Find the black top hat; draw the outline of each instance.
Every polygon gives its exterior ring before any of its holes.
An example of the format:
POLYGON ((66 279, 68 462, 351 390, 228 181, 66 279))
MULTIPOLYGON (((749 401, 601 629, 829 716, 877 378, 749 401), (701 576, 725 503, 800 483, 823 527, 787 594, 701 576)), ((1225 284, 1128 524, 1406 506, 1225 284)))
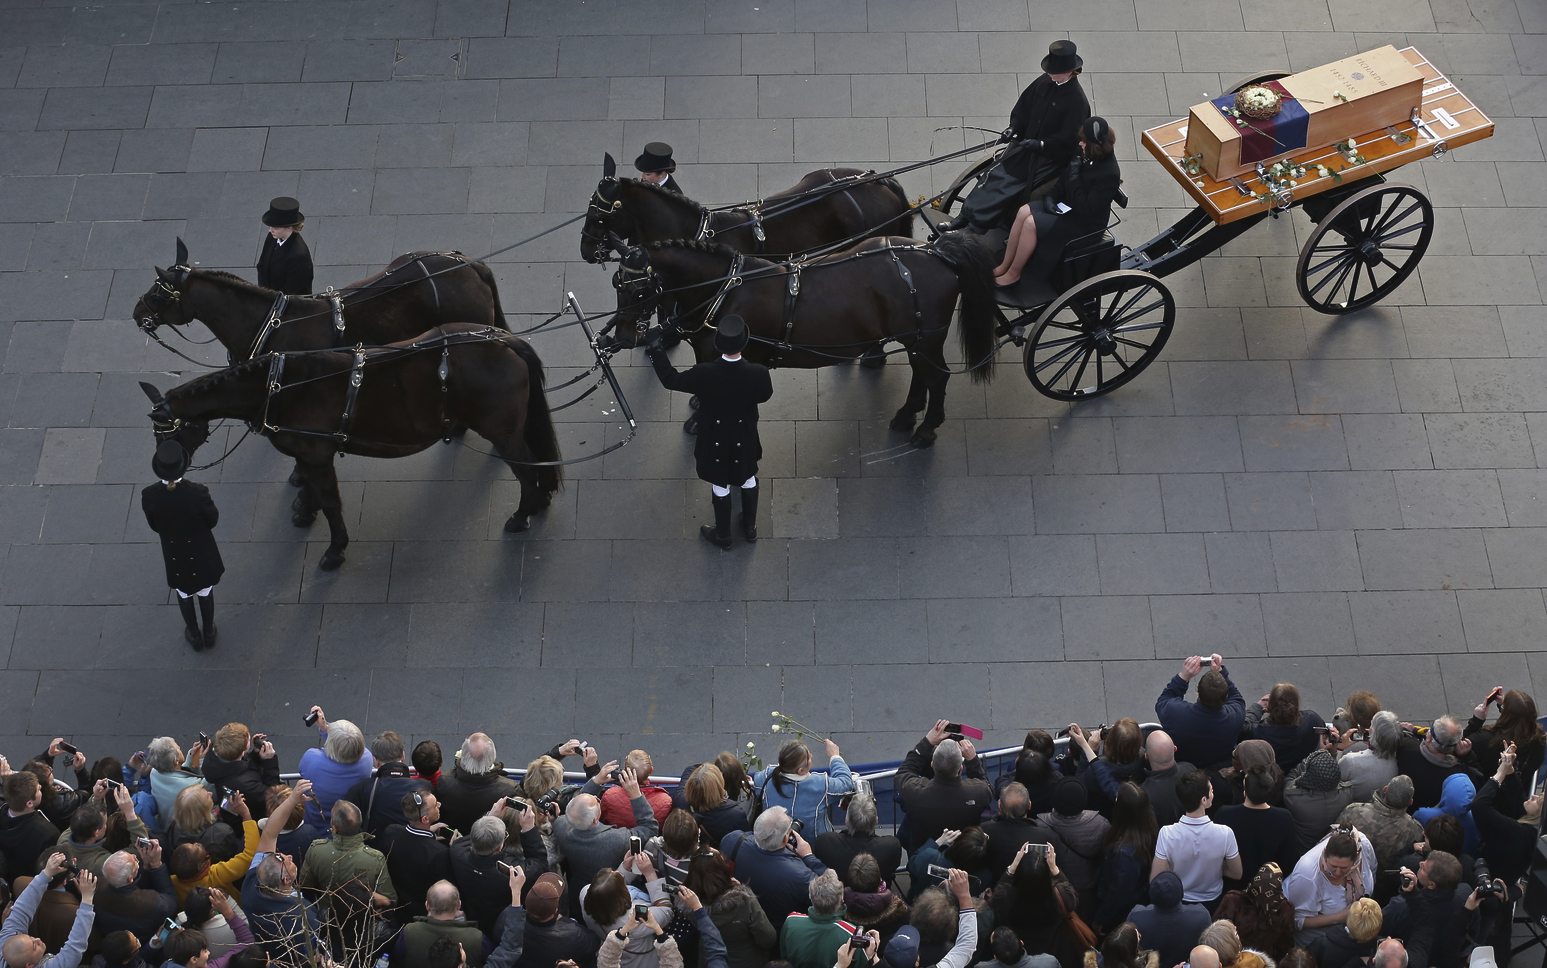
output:
POLYGON ((644 173, 653 173, 667 171, 675 168, 676 164, 672 156, 673 149, 669 144, 662 142, 652 142, 646 144, 643 152, 634 163, 637 170, 644 173))
POLYGON ((151 466, 154 474, 162 481, 175 481, 182 477, 189 465, 189 457, 183 445, 175 440, 166 440, 159 443, 153 457, 151 466))
POLYGON ((1041 69, 1045 72, 1051 74, 1066 73, 1081 69, 1083 65, 1083 59, 1077 55, 1075 42, 1067 40, 1060 40, 1049 44, 1049 54, 1041 61, 1041 69))
POLYGON ((301 224, 304 220, 304 216, 301 211, 298 200, 292 197, 282 196, 271 199, 269 210, 261 217, 264 224, 273 227, 287 227, 301 224))
POLYGON ((737 315, 732 314, 724 317, 718 323, 714 340, 716 349, 723 355, 733 355, 742 352, 749 340, 749 334, 743 319, 737 315))

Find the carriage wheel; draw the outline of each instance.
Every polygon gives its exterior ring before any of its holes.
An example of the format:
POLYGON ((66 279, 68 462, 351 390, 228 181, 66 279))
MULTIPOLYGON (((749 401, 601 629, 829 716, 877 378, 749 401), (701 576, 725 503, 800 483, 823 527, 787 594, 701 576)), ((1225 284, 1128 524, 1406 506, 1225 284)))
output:
POLYGON ((1311 308, 1326 314, 1344 314, 1378 302, 1404 282, 1417 266, 1429 244, 1434 224, 1432 204, 1413 186, 1388 183, 1369 187, 1348 197, 1321 220, 1301 250, 1296 269, 1296 282, 1300 295, 1311 308))
POLYGON ((1228 90, 1232 93, 1237 93, 1249 86, 1279 80, 1289 76, 1291 72, 1283 70, 1269 70, 1248 75, 1236 81, 1228 90))
POLYGON ((1090 278, 1066 293, 1042 312, 1024 351, 1024 367, 1036 391, 1057 399, 1074 400, 1103 395, 1129 382, 1157 357, 1173 329, 1176 307, 1170 291, 1154 275, 1138 270, 1119 270, 1090 278))

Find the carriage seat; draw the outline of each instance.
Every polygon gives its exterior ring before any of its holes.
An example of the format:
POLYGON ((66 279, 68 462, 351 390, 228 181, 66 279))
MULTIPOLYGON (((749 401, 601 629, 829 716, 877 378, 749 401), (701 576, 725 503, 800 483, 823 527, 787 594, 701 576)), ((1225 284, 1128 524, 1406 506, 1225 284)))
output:
MULTIPOLYGON (((1062 293, 1090 278, 1119 268, 1122 248, 1109 231, 1104 230, 1079 237, 1066 244, 1060 263, 1054 267, 1050 279, 1037 279, 1025 274, 1014 286, 996 288, 996 299, 999 304, 1018 309, 1032 309, 1051 303, 1062 293)), ((1007 233, 995 228, 984 236, 1002 258, 1007 240, 1007 233)))

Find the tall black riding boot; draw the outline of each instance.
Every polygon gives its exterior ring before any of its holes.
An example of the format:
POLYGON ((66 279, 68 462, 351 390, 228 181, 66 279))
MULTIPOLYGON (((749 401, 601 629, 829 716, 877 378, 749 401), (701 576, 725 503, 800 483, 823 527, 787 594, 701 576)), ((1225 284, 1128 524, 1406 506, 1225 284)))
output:
POLYGON ((180 611, 185 622, 185 638, 196 652, 204 650, 204 641, 199 629, 198 621, 192 597, 184 597, 178 594, 177 598, 180 611))
POLYGON ((728 495, 723 497, 713 496, 712 501, 716 524, 712 527, 706 525, 700 527, 701 537, 723 550, 729 550, 732 546, 732 538, 730 532, 730 523, 732 508, 732 497, 728 495))
POLYGON ((202 617, 204 630, 203 637, 204 649, 210 649, 216 645, 217 630, 214 620, 214 611, 213 590, 208 595, 200 597, 199 604, 202 617))
POLYGON ((740 489, 742 506, 742 512, 739 519, 745 539, 749 542, 755 542, 757 538, 756 520, 757 516, 759 487, 755 485, 749 488, 745 487, 740 489))

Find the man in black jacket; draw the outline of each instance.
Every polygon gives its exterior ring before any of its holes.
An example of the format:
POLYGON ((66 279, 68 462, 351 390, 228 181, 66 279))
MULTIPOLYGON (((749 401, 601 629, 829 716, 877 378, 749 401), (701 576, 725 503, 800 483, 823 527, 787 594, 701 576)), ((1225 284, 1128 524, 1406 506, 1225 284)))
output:
POLYGON ((665 354, 662 331, 656 326, 647 334, 646 351, 665 389, 696 394, 700 402, 695 453, 697 476, 711 485, 715 525, 700 527, 701 537, 725 551, 731 548, 732 487, 740 489, 742 502, 741 528, 748 543, 757 540, 756 521, 758 502, 757 463, 763 454, 757 429, 758 405, 772 398, 772 386, 767 367, 742 360, 742 352, 750 338, 742 317, 727 314, 717 326, 714 342, 721 359, 699 364, 679 374, 665 354))
POLYGON ((450 879, 451 871, 448 846, 437 837, 437 832, 448 825, 439 822, 440 810, 435 793, 413 792, 402 796, 400 807, 410 822, 406 825, 396 824, 387 827, 377 848, 387 857, 388 872, 400 898, 407 899, 401 910, 404 920, 427 914, 424 899, 430 887, 437 881, 450 879))
POLYGON ((202 766, 206 780, 224 790, 241 792, 255 819, 261 819, 267 815, 265 800, 268 788, 282 784, 275 748, 263 734, 250 734, 247 726, 237 721, 221 727, 214 735, 209 755, 204 758, 202 766))
MULTIPOLYGON (((536 814, 529 808, 518 811, 521 834, 519 843, 509 843, 508 830, 504 818, 494 813, 476 820, 469 836, 458 839, 450 848, 451 880, 460 892, 462 908, 468 920, 476 922, 485 933, 492 934, 501 912, 512 904, 508 873, 500 864, 523 869, 533 881, 547 869, 546 850, 536 826, 536 814)), ((512 810, 501 802, 498 813, 502 814, 512 810)))
POLYGON ((290 295, 310 295, 313 290, 313 262, 307 245, 299 232, 304 226, 304 216, 300 210, 299 202, 294 197, 277 197, 271 200, 269 209, 261 218, 268 228, 257 265, 258 286, 290 295))
POLYGON ((182 476, 189 466, 189 454, 177 440, 166 440, 159 444, 152 460, 152 469, 159 481, 141 490, 142 508, 150 529, 160 536, 168 585, 174 589, 185 625, 185 637, 196 653, 215 646, 217 632, 214 620, 213 587, 220 581, 224 567, 212 530, 218 523, 219 513, 205 485, 183 480, 182 476), (201 634, 193 606, 196 598, 204 626, 201 634))
POLYGON ((1432 851, 1415 870, 1402 868, 1402 893, 1387 903, 1383 912, 1383 932, 1403 940, 1409 955, 1409 968, 1458 968, 1472 912, 1467 905, 1473 892, 1469 885, 1461 884, 1461 864, 1455 856, 1443 851, 1432 851))
POLYGON ((908 754, 897 770, 894 782, 907 814, 907 834, 902 839, 910 854, 945 829, 959 829, 980 824, 982 815, 992 802, 992 792, 983 767, 970 740, 953 740, 945 728, 949 721, 941 719, 908 754))
POLYGON ((1023 91, 1012 110, 1002 141, 1011 142, 996 169, 964 200, 960 214, 946 227, 965 228, 982 233, 1006 223, 1018 206, 1027 200, 1028 186, 1035 201, 1038 187, 1047 185, 1076 154, 1081 123, 1092 114, 1090 104, 1077 79, 1084 66, 1074 41, 1054 41, 1040 66, 1044 72, 1023 91))
POLYGON ((365 827, 374 837, 380 837, 387 827, 393 824, 408 824, 408 819, 402 812, 401 806, 404 796, 415 791, 432 792, 434 788, 427 780, 413 775, 405 762, 404 743, 398 734, 389 730, 378 734, 371 742, 369 748, 377 769, 373 776, 356 783, 344 797, 361 809, 365 827))
POLYGON ((95 901, 96 913, 95 930, 103 936, 117 930, 129 930, 144 938, 152 937, 162 926, 164 919, 175 916, 179 909, 179 903, 169 874, 162 862, 162 846, 153 840, 149 847, 138 847, 137 853, 125 850, 114 853, 103 863, 103 873, 95 901))
POLYGON ((519 789, 515 781, 505 776, 493 740, 483 732, 470 734, 456 755, 453 768, 449 773, 443 772, 436 789, 446 822, 464 835, 470 831, 472 823, 505 797, 516 795, 519 789))
POLYGON ((997 883, 1023 845, 1029 843, 1052 845, 1057 857, 1067 857, 1065 844, 1056 832, 1042 825, 1029 815, 1030 797, 1027 788, 1018 782, 1012 782, 1000 793, 998 816, 992 821, 982 824, 982 829, 988 838, 985 865, 990 871, 993 883, 997 883))
POLYGON ((34 875, 38 869, 38 858, 43 850, 57 841, 60 831, 38 809, 44 798, 43 788, 35 773, 24 770, 9 774, 4 779, 5 811, 0 816, 0 850, 5 862, 4 876, 13 881, 17 876, 34 875))
POLYGON ((580 968, 595 968, 600 940, 575 919, 559 916, 559 902, 565 891, 565 885, 559 876, 550 872, 542 874, 527 892, 525 900, 526 920, 522 956, 515 964, 515 968, 552 968, 558 961, 571 960, 580 968))

